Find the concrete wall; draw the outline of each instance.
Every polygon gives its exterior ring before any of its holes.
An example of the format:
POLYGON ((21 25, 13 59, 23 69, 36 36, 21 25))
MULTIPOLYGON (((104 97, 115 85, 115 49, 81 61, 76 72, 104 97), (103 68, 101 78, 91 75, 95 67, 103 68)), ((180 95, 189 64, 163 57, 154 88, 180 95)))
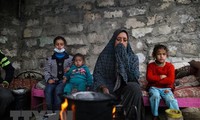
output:
POLYGON ((169 60, 172 62, 189 61, 193 59, 200 60, 200 16, 198 11, 200 11, 200 0, 27 0, 22 2, 21 10, 23 14, 18 18, 7 16, 1 19, 0 33, 0 45, 2 50, 11 58, 18 73, 19 71, 32 70, 43 72, 43 68, 46 57, 52 54, 53 48, 52 40, 58 35, 64 36, 68 43, 67 50, 70 55, 79 52, 87 56, 87 64, 90 68, 92 72, 96 61, 99 54, 105 46, 111 37, 113 32, 117 29, 122 27, 127 29, 130 34, 130 43, 135 53, 139 56, 141 76, 145 76, 146 64, 151 58, 151 54, 154 44, 161 43, 167 45, 170 51, 170 56, 169 60))

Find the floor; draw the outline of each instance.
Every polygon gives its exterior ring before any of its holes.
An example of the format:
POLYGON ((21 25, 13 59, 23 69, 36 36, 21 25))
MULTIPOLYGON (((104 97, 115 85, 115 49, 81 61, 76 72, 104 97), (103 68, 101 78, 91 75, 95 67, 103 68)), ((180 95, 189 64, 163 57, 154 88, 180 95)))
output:
MULTIPOLYGON (((159 108, 160 115, 159 116, 160 120, 195 120, 200 120, 200 108, 183 108, 181 109, 183 116, 183 118, 181 119, 172 119, 168 118, 168 119, 167 118, 165 114, 165 109, 168 109, 163 107, 161 108, 159 108)), ((152 120, 151 112, 150 107, 147 107, 145 108, 146 120, 152 120)), ((36 119, 30 119, 33 120, 45 120, 47 119, 43 119, 40 117, 36 119)))
MULTIPOLYGON (((159 111, 160 113, 159 114, 160 120, 195 120, 200 120, 200 108, 181 108, 182 114, 183 114, 183 118, 181 119, 172 119, 168 118, 168 119, 167 118, 165 114, 165 109, 168 109, 166 108, 160 108, 159 111)), ((152 120, 151 112, 150 111, 150 107, 146 107, 145 110, 146 114, 145 112, 146 116, 146 120, 152 120)))
MULTIPOLYGON (((183 115, 183 119, 167 119, 165 113, 165 109, 168 109, 163 107, 161 108, 159 108, 159 114, 160 120, 200 120, 200 108, 182 108, 181 110, 183 115)), ((146 120, 152 120, 151 112, 150 107, 145 107, 146 120)), ((47 118, 39 117, 33 117, 29 120, 47 120, 47 118)), ((1 120, 14 120, 12 119, 4 118, 1 120)), ((22 120, 24 119, 20 119, 18 120, 22 120)))

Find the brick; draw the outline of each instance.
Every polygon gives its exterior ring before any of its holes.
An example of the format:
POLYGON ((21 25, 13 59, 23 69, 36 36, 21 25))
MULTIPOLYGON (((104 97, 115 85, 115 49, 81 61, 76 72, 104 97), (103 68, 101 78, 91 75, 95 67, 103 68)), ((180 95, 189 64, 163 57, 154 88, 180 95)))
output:
POLYGON ((123 12, 120 10, 116 10, 111 12, 109 11, 104 11, 104 18, 118 18, 123 16, 123 12))
POLYGON ((125 24, 125 27, 128 28, 135 28, 144 27, 145 25, 146 24, 142 22, 137 20, 136 18, 130 18, 129 20, 128 18, 125 24))
POLYGON ((114 0, 97 0, 97 6, 102 7, 110 6, 114 6, 115 4, 114 0))
POLYGON ((132 36, 136 38, 139 38, 145 36, 147 34, 152 32, 153 28, 149 27, 145 28, 142 28, 132 29, 132 36))

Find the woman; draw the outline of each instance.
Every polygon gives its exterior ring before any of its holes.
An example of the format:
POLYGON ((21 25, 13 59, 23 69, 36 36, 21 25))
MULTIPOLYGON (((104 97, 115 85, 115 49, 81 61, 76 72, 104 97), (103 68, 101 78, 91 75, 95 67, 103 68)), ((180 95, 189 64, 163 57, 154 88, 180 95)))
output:
POLYGON ((48 110, 58 110, 60 109, 61 101, 62 103, 60 96, 63 92, 64 85, 66 81, 64 80, 63 79, 64 72, 64 68, 68 68, 71 66, 72 60, 72 56, 68 55, 65 51, 66 41, 63 37, 59 36, 57 36, 54 40, 54 44, 55 48, 54 49, 54 53, 51 57, 47 58, 44 71, 45 79, 47 83, 45 89, 45 96, 48 110))
POLYGON ((94 89, 99 90, 106 94, 113 94, 117 96, 121 101, 120 105, 121 104, 122 104, 126 113, 126 119, 129 120, 139 120, 143 119, 141 110, 143 110, 142 107, 142 94, 140 88, 139 81, 138 83, 139 75, 139 63, 138 58, 133 52, 129 43, 127 31, 119 29, 114 32, 114 33, 111 39, 107 45, 100 54, 96 63, 94 71, 94 89))

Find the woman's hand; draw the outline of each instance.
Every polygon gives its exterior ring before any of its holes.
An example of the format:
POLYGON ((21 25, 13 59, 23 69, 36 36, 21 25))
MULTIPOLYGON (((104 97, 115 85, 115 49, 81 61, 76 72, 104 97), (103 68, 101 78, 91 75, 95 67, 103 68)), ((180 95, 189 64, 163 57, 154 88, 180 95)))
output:
POLYGON ((55 83, 55 80, 51 79, 47 81, 49 82, 47 83, 51 84, 55 83))
POLYGON ((118 44, 115 48, 115 56, 120 59, 121 59, 122 62, 127 62, 128 60, 127 56, 128 57, 127 53, 127 49, 125 48, 123 44, 119 43, 121 44, 118 44))
POLYGON ((109 89, 107 87, 103 87, 101 88, 103 93, 105 94, 109 94, 109 89))

